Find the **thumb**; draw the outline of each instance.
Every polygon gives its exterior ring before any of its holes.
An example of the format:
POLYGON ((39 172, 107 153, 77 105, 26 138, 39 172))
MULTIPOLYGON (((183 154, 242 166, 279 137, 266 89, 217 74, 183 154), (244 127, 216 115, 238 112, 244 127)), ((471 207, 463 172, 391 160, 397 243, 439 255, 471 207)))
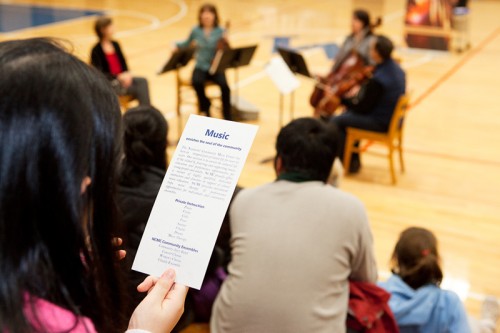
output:
POLYGON ((161 302, 165 299, 171 288, 174 283, 175 277, 175 271, 169 267, 163 274, 157 282, 147 297, 153 302, 161 304, 161 302))

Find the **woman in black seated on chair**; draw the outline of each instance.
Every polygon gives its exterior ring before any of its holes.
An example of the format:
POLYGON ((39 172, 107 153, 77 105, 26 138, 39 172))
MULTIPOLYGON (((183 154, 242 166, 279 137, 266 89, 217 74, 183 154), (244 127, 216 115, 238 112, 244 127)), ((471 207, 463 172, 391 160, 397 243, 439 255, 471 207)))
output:
POLYGON ((211 4, 206 4, 201 6, 199 13, 199 25, 193 28, 187 40, 176 45, 177 49, 195 45, 197 49, 196 62, 192 77, 192 83, 197 95, 199 106, 199 111, 210 116, 210 108, 211 102, 207 97, 205 91, 205 85, 208 81, 212 81, 220 87, 222 100, 222 108, 224 119, 228 120, 232 120, 230 98, 230 90, 224 73, 218 73, 210 74, 209 70, 216 52, 219 41, 225 38, 224 31, 219 25, 219 19, 216 7, 211 4))
POLYGON ((150 101, 148 81, 142 77, 134 77, 128 70, 128 66, 120 47, 119 43, 112 39, 114 30, 111 18, 107 17, 99 17, 95 23, 95 31, 100 41, 93 47, 91 54, 91 64, 105 74, 105 75, 111 82, 118 95, 130 95, 139 101, 139 105, 149 105, 150 101))

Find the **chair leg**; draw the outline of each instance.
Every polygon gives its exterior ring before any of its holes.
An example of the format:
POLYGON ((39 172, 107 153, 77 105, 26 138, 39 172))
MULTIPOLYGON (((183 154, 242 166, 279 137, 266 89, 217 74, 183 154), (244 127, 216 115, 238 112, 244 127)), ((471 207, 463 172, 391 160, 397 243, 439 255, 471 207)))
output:
POLYGON ((352 149, 354 142, 353 138, 351 137, 353 136, 348 133, 347 132, 344 149, 343 164, 345 174, 349 174, 349 168, 351 160, 352 153, 352 149))
POLYGON ((401 142, 400 142, 398 147, 400 163, 401 171, 403 174, 405 171, 405 166, 403 156, 403 151, 402 147, 401 142))
POLYGON ((400 133, 398 139, 398 148, 399 156, 401 171, 403 174, 405 171, 405 166, 403 156, 402 139, 402 133, 400 133))
POLYGON ((392 184, 396 184, 396 176, 394 168, 393 155, 393 145, 389 146, 389 153, 388 157, 389 159, 390 169, 392 184))

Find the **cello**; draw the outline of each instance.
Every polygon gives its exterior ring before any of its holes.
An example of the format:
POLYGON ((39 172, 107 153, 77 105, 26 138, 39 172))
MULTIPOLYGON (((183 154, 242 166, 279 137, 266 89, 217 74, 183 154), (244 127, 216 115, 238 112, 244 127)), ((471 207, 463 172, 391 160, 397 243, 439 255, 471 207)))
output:
MULTIPOLYGON (((361 85, 372 76, 374 67, 366 65, 362 56, 356 51, 359 41, 344 58, 339 60, 340 65, 335 67, 326 77, 320 78, 310 98, 310 103, 314 108, 314 116, 319 117, 327 117, 332 115, 341 104, 341 99, 350 91, 361 85)), ((382 23, 379 17, 375 24, 365 27, 363 33, 365 38, 369 31, 382 23)))

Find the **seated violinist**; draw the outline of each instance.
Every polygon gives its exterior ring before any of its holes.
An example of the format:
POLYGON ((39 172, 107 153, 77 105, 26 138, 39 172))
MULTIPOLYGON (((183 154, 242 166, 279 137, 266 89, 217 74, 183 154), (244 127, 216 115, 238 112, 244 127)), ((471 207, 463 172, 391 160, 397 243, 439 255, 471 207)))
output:
POLYGON ((232 120, 231 112, 230 91, 226 78, 225 73, 210 73, 209 70, 217 50, 219 44, 223 39, 227 44, 226 33, 219 25, 219 18, 217 10, 215 6, 211 4, 205 4, 200 7, 198 18, 199 24, 191 30, 190 34, 187 40, 176 44, 176 49, 186 47, 193 45, 197 48, 196 63, 192 76, 192 84, 197 95, 198 100, 199 112, 210 116, 210 109, 211 103, 205 92, 205 85, 207 81, 212 81, 220 87, 222 100, 222 108, 224 119, 228 120, 232 120))
MULTIPOLYGON (((341 103, 346 107, 346 112, 340 115, 330 118, 330 121, 336 124, 339 130, 340 142, 340 147, 339 156, 343 160, 346 132, 346 128, 351 127, 374 131, 387 132, 398 98, 405 93, 406 85, 405 74, 401 67, 390 57, 394 47, 391 40, 384 36, 376 36, 370 47, 370 54, 371 58, 376 64, 372 77, 366 81, 360 86, 354 88, 346 95, 341 99, 341 103)), ((348 172, 353 173, 358 172, 361 166, 359 155, 353 153, 348 172)))

